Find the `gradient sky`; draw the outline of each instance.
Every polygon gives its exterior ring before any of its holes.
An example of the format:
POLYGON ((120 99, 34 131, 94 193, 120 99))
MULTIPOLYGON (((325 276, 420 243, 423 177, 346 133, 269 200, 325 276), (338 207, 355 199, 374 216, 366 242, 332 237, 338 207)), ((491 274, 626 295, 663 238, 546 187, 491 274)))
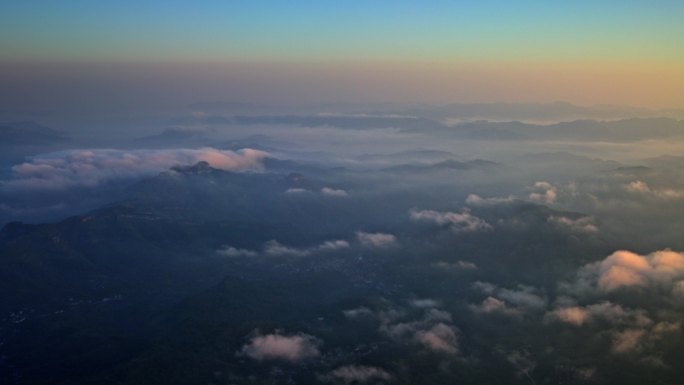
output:
MULTIPOLYGON (((233 63, 254 63, 271 64, 269 71, 277 71, 277 64, 325 67, 333 76, 341 69, 364 72, 366 77, 372 77, 369 71, 401 71, 409 84, 415 84, 428 70, 432 82, 459 85, 458 79, 468 78, 464 84, 474 88, 472 101, 563 99, 579 103, 627 103, 661 107, 682 107, 684 96, 684 3, 680 1, 362 1, 169 1, 149 2, 127 1, 4 1, 0 7, 0 58, 3 63, 32 62, 233 63), (537 84, 532 93, 523 89, 516 95, 514 87, 521 84, 537 84), (491 78, 504 83, 492 88, 491 78), (592 86, 583 97, 580 87, 592 86), (642 96, 630 94, 641 91, 642 96)), ((436 89, 429 101, 469 101, 467 95, 436 89)), ((422 101, 430 89, 411 95, 409 85, 400 98, 422 101)), ((388 100, 397 95, 388 93, 384 98, 388 100)))

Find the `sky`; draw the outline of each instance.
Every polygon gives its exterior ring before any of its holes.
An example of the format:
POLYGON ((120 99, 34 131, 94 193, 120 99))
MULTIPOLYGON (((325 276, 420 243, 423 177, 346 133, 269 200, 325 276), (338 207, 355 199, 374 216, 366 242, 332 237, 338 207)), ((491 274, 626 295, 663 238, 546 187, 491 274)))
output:
MULTIPOLYGON (((0 7, 0 63, 5 70, 0 82, 22 88, 22 84, 11 81, 31 63, 34 75, 64 77, 65 66, 75 73, 99 63, 106 73, 108 63, 126 63, 120 74, 125 80, 134 63, 140 72, 161 64, 174 66, 165 85, 187 76, 203 78, 208 63, 215 69, 224 64, 224 78, 237 78, 236 67, 250 72, 254 80, 240 91, 256 101, 288 100, 288 79, 294 88, 302 86, 300 76, 290 76, 292 71, 317 73, 302 92, 313 100, 356 99, 368 95, 378 101, 453 102, 566 100, 581 104, 632 104, 650 107, 681 107, 684 99, 684 3, 676 1, 581 1, 565 2, 533 1, 292 1, 100 2, 75 0, 66 2, 5 0, 0 7), (357 80, 360 88, 337 94, 334 90, 346 84, 349 77, 357 80), (260 87, 268 79, 273 79, 274 88, 260 87)), ((211 89, 212 80, 202 80, 211 89)), ((125 81, 112 87, 124 87, 125 81)))

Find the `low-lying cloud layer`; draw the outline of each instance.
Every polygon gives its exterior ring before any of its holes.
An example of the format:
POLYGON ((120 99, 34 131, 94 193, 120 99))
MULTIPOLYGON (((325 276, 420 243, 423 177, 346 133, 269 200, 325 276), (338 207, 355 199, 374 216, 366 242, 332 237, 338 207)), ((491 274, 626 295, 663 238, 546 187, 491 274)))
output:
POLYGON ((196 149, 130 150, 104 149, 96 149, 74 150, 38 155, 25 162, 12 167, 12 178, 2 183, 2 188, 8 190, 57 190, 75 187, 94 187, 108 181, 152 175, 178 165, 192 165, 204 160, 213 168, 231 171, 261 170, 263 159, 269 155, 261 150, 245 149, 238 151, 226 151, 213 148, 196 149))

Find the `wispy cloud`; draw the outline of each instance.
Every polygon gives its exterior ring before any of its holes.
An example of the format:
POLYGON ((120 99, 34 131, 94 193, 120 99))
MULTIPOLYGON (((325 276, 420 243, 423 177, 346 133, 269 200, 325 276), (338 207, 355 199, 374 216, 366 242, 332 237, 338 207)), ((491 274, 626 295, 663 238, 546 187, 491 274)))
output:
POLYGON ((509 204, 515 202, 516 198, 512 196, 504 197, 482 197, 476 194, 469 194, 466 199, 465 203, 471 206, 489 206, 503 204, 509 204))
POLYGON ((224 245, 216 251, 217 254, 229 257, 253 257, 259 254, 257 252, 245 249, 236 248, 228 245, 224 245))
POLYGON ((335 197, 345 197, 348 195, 347 191, 346 191, 342 189, 335 189, 328 187, 324 187, 320 190, 323 195, 325 195, 335 197))
POLYGON ((395 236, 391 234, 383 233, 375 233, 357 232, 356 235, 357 239, 362 245, 366 247, 381 248, 386 248, 395 245, 397 241, 395 236))
POLYGON ((364 383, 380 381, 390 381, 393 377, 387 372, 380 368, 371 366, 353 365, 347 365, 336 368, 326 375, 320 376, 320 380, 328 382, 348 384, 355 383, 364 383))
POLYGON ((310 192, 309 190, 301 188, 290 188, 285 191, 286 194, 300 194, 310 192))
POLYGON ((306 248, 295 248, 284 245, 275 240, 272 240, 265 243, 263 253, 267 256, 291 256, 298 257, 307 256, 319 252, 327 252, 350 248, 349 242, 342 240, 336 240, 326 241, 318 245, 306 248))
POLYGON ((591 234, 599 232, 599 230, 595 223, 593 218, 589 216, 585 216, 578 218, 574 219, 566 216, 560 215, 553 215, 548 218, 549 222, 561 228, 569 230, 571 232, 576 233, 591 234))
POLYGON ((410 210, 410 217, 413 221, 433 223, 440 226, 448 226, 453 232, 473 232, 487 230, 491 230, 492 226, 482 219, 471 214, 468 209, 464 209, 460 212, 443 212, 431 210, 410 210))
POLYGON ((223 245, 215 251, 217 254, 230 257, 254 257, 260 255, 270 257, 303 257, 322 252, 331 252, 350 248, 350 242, 343 240, 329 240, 313 246, 307 247, 293 247, 285 245, 275 240, 271 240, 264 243, 261 252, 253 250, 237 248, 229 245, 223 245))
POLYGON ((453 271, 468 270, 477 270, 477 265, 471 262, 461 260, 454 262, 447 262, 443 261, 437 262, 432 264, 432 267, 440 269, 453 271))

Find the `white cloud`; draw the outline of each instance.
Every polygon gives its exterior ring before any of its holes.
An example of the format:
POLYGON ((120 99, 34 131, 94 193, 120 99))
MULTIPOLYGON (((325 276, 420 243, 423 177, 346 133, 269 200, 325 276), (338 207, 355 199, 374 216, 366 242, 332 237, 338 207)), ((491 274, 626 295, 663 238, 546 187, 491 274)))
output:
POLYGON ((409 302, 413 307, 422 308, 435 308, 440 306, 440 305, 439 301, 433 299, 427 298, 425 299, 418 299, 410 300, 409 302))
POLYGON ((19 190, 56 190, 74 187, 93 187, 112 180, 131 178, 155 174, 178 165, 192 165, 202 161, 208 162, 214 168, 233 171, 259 170, 263 167, 262 160, 269 155, 259 150, 246 149, 235 152, 208 148, 196 149, 130 150, 100 149, 72 150, 38 155, 24 163, 13 166, 11 179, 4 181, 2 185, 4 189, 19 190))
POLYGON ((429 329, 416 332, 414 337, 419 343, 433 351, 451 354, 455 354, 458 353, 458 339, 455 330, 452 326, 442 323, 438 323, 429 329))
POLYGON ((469 194, 466 199, 465 203, 472 206, 487 206, 503 204, 509 204, 515 202, 515 196, 509 196, 504 198, 500 197, 494 197, 484 198, 478 195, 474 194, 469 194))
MULTIPOLYGON (((621 331, 613 332, 612 352, 617 354, 634 353, 653 347, 658 341, 681 331, 681 322, 668 322, 664 321, 656 324, 650 327, 628 328, 621 331)), ((650 358, 646 357, 647 361, 650 358)))
POLYGON ((647 333, 643 330, 639 329, 628 329, 623 331, 615 333, 613 337, 612 348, 612 352, 617 353, 627 353, 635 351, 641 350, 642 346, 642 341, 647 333))
POLYGON ((471 262, 459 260, 455 262, 446 262, 442 261, 432 264, 433 267, 446 270, 477 270, 477 265, 471 262))
POLYGON ((669 368, 669 365, 665 364, 665 363, 662 358, 657 356, 650 355, 640 359, 639 362, 646 365, 661 368, 669 368))
POLYGON ((342 366, 332 371, 326 375, 319 378, 323 381, 348 384, 353 383, 366 383, 372 381, 388 381, 392 379, 392 376, 381 368, 369 366, 351 365, 342 366))
POLYGON ((530 286, 518 285, 516 289, 501 288, 490 283, 477 281, 473 285, 474 289, 479 290, 489 296, 478 305, 470 305, 471 310, 478 313, 490 314, 495 313, 513 316, 521 315, 524 311, 540 309, 545 307, 547 301, 539 290, 530 286))
POLYGON ((597 289, 604 292, 608 292, 627 287, 645 287, 658 284, 675 286, 675 280, 684 276, 684 254, 667 249, 644 255, 640 255, 631 251, 621 250, 615 252, 601 261, 585 265, 578 274, 578 278, 572 287, 578 290, 597 289))
POLYGON ((672 291, 672 294, 676 297, 683 298, 684 300, 684 280, 680 280, 674 284, 672 291))
POLYGON ((664 362, 651 354, 658 351, 659 341, 674 333, 679 333, 681 329, 680 321, 673 321, 677 315, 662 308, 653 310, 647 302, 643 302, 645 309, 629 308, 612 301, 621 301, 626 293, 618 292, 626 288, 637 289, 666 301, 677 301, 680 288, 684 290, 684 254, 666 249, 643 255, 625 250, 616 251, 602 260, 588 264, 580 268, 574 281, 569 284, 561 284, 560 290, 578 295, 585 299, 607 297, 611 300, 587 305, 579 305, 570 297, 560 297, 556 302, 556 308, 547 312, 544 318, 544 322, 559 322, 579 327, 590 325, 601 328, 612 337, 609 350, 615 354, 638 355, 645 364, 663 366, 664 362), (671 294, 673 298, 660 298, 671 294))
POLYGON ((679 321, 673 322, 669 322, 663 321, 655 324, 651 330, 652 334, 657 338, 661 338, 668 334, 672 333, 676 333, 681 331, 681 324, 679 321))
POLYGON ((326 241, 322 243, 313 249, 313 250, 318 251, 331 251, 349 248, 350 246, 349 242, 348 242, 344 240, 334 240, 330 241, 326 241))
POLYGON ((329 252, 349 248, 350 246, 349 242, 342 240, 336 240, 326 241, 316 246, 305 248, 295 248, 284 245, 275 240, 270 240, 264 244, 264 254, 268 256, 275 256, 277 257, 282 256, 301 257, 310 255, 319 252, 329 252))
POLYGON ((548 182, 544 181, 538 181, 531 187, 532 191, 529 195, 529 199, 531 200, 548 204, 556 202, 558 192, 557 188, 548 182))
POLYGON ((590 312, 585 308, 578 306, 572 306, 570 307, 558 308, 548 313, 545 318, 547 320, 552 320, 556 319, 562 322, 577 326, 581 326, 588 321, 590 316, 590 312))
POLYGON ((250 250, 244 249, 239 249, 228 245, 224 245, 216 251, 217 254, 230 257, 253 257, 258 255, 258 253, 250 250))
POLYGON ((276 333, 275 334, 259 335, 252 337, 250 341, 242 347, 240 353, 259 361, 270 360, 282 360, 294 363, 303 360, 316 357, 320 355, 319 347, 321 343, 318 339, 310 335, 301 333, 293 335, 284 335, 276 333))
POLYGON ((643 310, 635 310, 625 309, 621 306, 608 301, 599 303, 586 306, 572 306, 560 307, 548 312, 545 317, 545 321, 557 321, 573 325, 578 327, 593 322, 600 320, 613 324, 625 324, 639 326, 651 325, 652 321, 643 310))
POLYGON ((440 305, 439 301, 431 299, 415 299, 408 302, 414 308, 423 310, 422 317, 417 319, 400 321, 408 315, 415 314, 415 311, 405 311, 393 309, 378 313, 378 318, 381 323, 379 331, 393 340, 405 342, 412 342, 439 353, 458 354, 458 330, 452 324, 452 315, 446 311, 436 308, 440 305))
POLYGON ((650 187, 647 183, 642 181, 637 180, 631 182, 625 186, 626 190, 631 193, 643 195, 665 200, 676 199, 684 197, 684 191, 669 188, 661 189, 655 189, 650 187))
POLYGON ((628 183, 625 187, 626 190, 633 193, 641 193, 645 194, 647 193, 651 193, 651 190, 647 183, 641 181, 637 181, 639 180, 628 183))
POLYGON ((538 290, 532 287, 523 285, 518 285, 517 290, 508 289, 502 288, 497 291, 497 296, 519 307, 532 308, 541 308, 546 306, 546 300, 538 291, 538 290))
POLYGON ((325 195, 335 197, 344 197, 348 196, 348 194, 345 190, 341 189, 335 189, 328 187, 324 187, 320 190, 323 195, 325 195))
POLYGON ((264 254, 268 256, 305 256, 310 254, 309 249, 299 249, 286 246, 282 244, 275 240, 270 240, 264 244, 264 254))
POLYGON ((552 223, 559 227, 564 228, 572 232, 576 233, 591 234, 596 233, 600 230, 598 228, 594 223, 593 217, 586 216, 575 219, 573 219, 563 216, 553 216, 553 215, 548 218, 548 222, 552 223))
POLYGON ((413 334, 421 327, 422 321, 417 321, 405 322, 391 323, 390 320, 385 320, 383 319, 379 329, 382 333, 393 339, 400 339, 413 334))
POLYGON ((379 233, 375 233, 357 232, 356 236, 358 240, 362 245, 367 247, 382 248, 386 248, 392 246, 396 244, 396 238, 393 234, 379 233))
POLYGON ((439 309, 435 308, 429 308, 426 312, 424 317, 424 321, 429 322, 452 322, 452 317, 450 313, 444 310, 439 309))
POLYGON ((481 304, 477 305, 469 305, 470 309, 476 313, 491 314, 500 314, 510 316, 518 316, 522 313, 517 309, 510 307, 503 301, 494 297, 490 296, 483 300, 481 304))
POLYGON ((430 222, 442 226, 448 226, 455 232, 474 232, 478 231, 491 230, 492 226, 480 218, 470 214, 469 210, 465 209, 459 213, 455 212, 442 212, 430 210, 414 210, 410 211, 410 218, 414 221, 430 222))
POLYGON ((506 357, 507 361, 511 363, 516 369, 517 373, 519 376, 523 375, 529 378, 533 384, 535 382, 533 378, 532 378, 530 373, 535 369, 537 365, 536 361, 531 358, 528 352, 524 351, 516 351, 507 352, 506 357))
MULTIPOLYGON (((335 240, 325 241, 318 245, 306 248, 297 248, 286 246, 275 240, 271 240, 263 244, 263 255, 275 257, 301 257, 311 255, 320 252, 329 252, 349 248, 351 244, 344 240, 335 240)), ((232 257, 253 257, 259 254, 255 251, 236 248, 229 245, 224 245, 216 251, 217 254, 232 257)))
POLYGON ((492 294, 496 291, 497 287, 497 286, 493 284, 488 282, 476 281, 473 285, 472 284, 473 288, 487 294, 492 294))
POLYGON ((343 313, 345 317, 351 319, 355 319, 363 317, 370 317, 374 316, 374 314, 369 308, 365 307, 361 307, 352 309, 346 310, 344 310, 343 313))
POLYGON ((300 194, 309 192, 311 191, 301 188, 290 188, 285 191, 286 194, 300 194))

